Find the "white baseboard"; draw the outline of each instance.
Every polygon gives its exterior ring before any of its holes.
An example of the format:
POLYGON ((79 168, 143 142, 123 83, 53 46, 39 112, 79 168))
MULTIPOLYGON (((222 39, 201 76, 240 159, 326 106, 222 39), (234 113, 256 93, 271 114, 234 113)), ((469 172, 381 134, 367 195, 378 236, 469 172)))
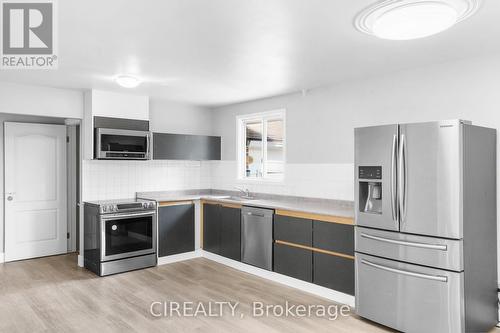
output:
POLYGON ((354 308, 355 305, 355 298, 353 296, 320 286, 270 271, 265 270, 217 255, 202 250, 202 255, 203 257, 228 266, 241 271, 251 274, 294 288, 304 291, 317 296, 325 298, 338 303, 346 304, 354 308))
MULTIPOLYGON (((202 257, 222 264, 241 271, 267 279, 320 297, 328 299, 335 302, 348 305, 354 308, 355 302, 355 298, 353 296, 320 286, 270 271, 265 270, 230 259, 199 249, 194 251, 185 253, 158 258, 158 265, 163 265, 192 259, 202 257)), ((78 265, 83 268, 83 256, 79 255, 78 258, 78 265)))
POLYGON ((5 257, 4 253, 0 253, 0 263, 4 263, 5 261, 5 257))
POLYGON ((84 262, 83 255, 78 255, 78 266, 80 267, 84 267, 84 262))
POLYGON ((202 251, 200 250, 195 250, 195 251, 184 253, 168 256, 164 257, 160 257, 159 256, 157 265, 163 265, 178 262, 196 258, 198 258, 202 256, 202 251))

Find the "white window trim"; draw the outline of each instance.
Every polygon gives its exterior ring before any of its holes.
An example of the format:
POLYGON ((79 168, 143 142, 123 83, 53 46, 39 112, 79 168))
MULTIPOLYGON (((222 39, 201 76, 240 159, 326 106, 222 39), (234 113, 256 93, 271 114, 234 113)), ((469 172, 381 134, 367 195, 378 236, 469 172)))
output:
MULTIPOLYGON (((237 179, 238 183, 246 183, 250 184, 261 183, 280 183, 284 182, 286 174, 287 139, 286 138, 286 109, 277 109, 264 112, 240 115, 236 117, 236 128, 237 144, 236 148, 237 164, 237 179), (283 161, 284 165, 284 173, 282 177, 278 178, 249 178, 245 176, 245 161, 246 159, 244 146, 244 141, 243 124, 252 121, 271 120, 276 118, 283 119, 283 140, 284 144, 283 151, 284 157, 283 161)), ((263 140, 264 144, 263 149, 263 157, 266 162, 267 160, 267 140, 263 140)), ((263 133, 263 137, 267 137, 267 128, 264 126, 263 133)), ((263 173, 267 174, 265 169, 263 173)), ((267 166, 264 163, 264 168, 267 166)))

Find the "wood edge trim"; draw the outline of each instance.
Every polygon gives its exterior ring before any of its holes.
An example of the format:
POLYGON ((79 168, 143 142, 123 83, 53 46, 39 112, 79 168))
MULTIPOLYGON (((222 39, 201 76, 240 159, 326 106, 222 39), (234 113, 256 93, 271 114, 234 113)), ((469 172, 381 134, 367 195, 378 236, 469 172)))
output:
POLYGON ((325 254, 344 258, 354 260, 355 257, 350 255, 345 254, 327 250, 311 247, 299 244, 292 243, 284 241, 278 240, 276 240, 275 243, 292 247, 299 248, 325 254))
POLYGON ((203 249, 204 247, 204 213, 203 200, 201 200, 200 203, 199 211, 200 221, 200 248, 203 249))
POLYGON ((224 207, 233 208, 242 208, 242 204, 238 204, 228 203, 220 201, 212 200, 202 200, 201 203, 203 204, 207 204, 220 205, 224 207))
POLYGON ((195 202, 191 201, 162 201, 158 203, 158 206, 161 207, 175 206, 184 205, 192 204, 195 202))
POLYGON ((318 214, 294 211, 277 209, 275 212, 276 215, 301 218, 315 220, 317 221, 333 223, 349 225, 354 225, 354 219, 352 218, 343 217, 318 214))

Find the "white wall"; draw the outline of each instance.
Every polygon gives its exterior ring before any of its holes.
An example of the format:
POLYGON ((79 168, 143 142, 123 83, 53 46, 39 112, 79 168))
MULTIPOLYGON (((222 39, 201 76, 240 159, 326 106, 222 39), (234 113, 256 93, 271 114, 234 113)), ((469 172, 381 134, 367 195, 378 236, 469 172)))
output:
POLYGON ((83 119, 83 92, 78 90, 62 89, 38 86, 24 85, 10 83, 0 82, 0 113, 18 114, 67 118, 83 119))
POLYGON ((64 119, 68 118, 81 119, 83 114, 83 92, 75 90, 63 89, 0 82, 0 176, 0 217, 0 253, 4 253, 4 200, 3 169, 4 165, 3 160, 3 146, 4 148, 3 124, 5 121, 26 122, 51 123, 64 124, 64 119))
MULTIPOLYGON (((83 181, 82 188, 83 200, 88 200, 133 197, 137 191, 161 190, 172 190, 210 187, 210 163, 179 161, 115 162, 105 161, 83 161, 82 174, 83 181)), ((83 118, 84 102, 84 96, 83 91, 16 84, 0 82, 0 174, 3 174, 3 121, 55 122, 62 123, 64 118, 74 118, 79 119, 83 118), (32 117, 26 115, 40 116, 32 117)), ((211 111, 205 108, 179 103, 157 100, 152 100, 150 106, 151 129, 155 131, 191 134, 211 134, 211 111)), ((0 253, 3 252, 4 237, 3 206, 3 175, 0 179, 0 247, 0 253)))
MULTIPOLYGON (((210 163, 195 161, 105 161, 85 160, 82 167, 83 177, 83 192, 82 196, 84 201, 95 200, 128 198, 135 197, 135 192, 152 191, 209 188, 211 184, 210 179, 210 163)), ((204 108, 181 103, 159 100, 150 100, 150 129, 155 132, 179 133, 186 134, 208 135, 212 133, 211 110, 204 108)))
POLYGON ((151 130, 154 132, 161 132, 183 134, 212 135, 212 111, 206 108, 187 104, 163 100, 150 100, 150 110, 151 130))
POLYGON ((213 133, 222 136, 222 156, 225 161, 212 164, 214 174, 213 183, 217 186, 228 188, 236 185, 236 128, 235 115, 286 108, 287 164, 284 184, 248 185, 251 189, 258 191, 353 200, 353 148, 354 144, 353 127, 390 123, 423 121, 459 118, 471 120, 475 124, 500 128, 500 57, 488 57, 438 65, 395 73, 380 77, 343 83, 311 90, 303 97, 300 93, 222 107, 213 111, 213 133))
MULTIPOLYGON (((469 120, 476 124, 500 129, 500 57, 487 57, 450 63, 400 72, 380 77, 350 82, 312 90, 305 96, 298 94, 278 97, 214 109, 214 135, 223 135, 223 161, 212 163, 212 183, 224 187, 231 187, 237 183, 235 163, 236 141, 235 116, 239 114, 259 112, 280 108, 287 108, 287 163, 284 184, 270 184, 248 185, 252 190, 276 193, 286 192, 295 187, 294 195, 321 196, 353 200, 353 191, 346 188, 354 189, 354 172, 353 168, 354 138, 353 127, 390 123, 424 121, 459 118, 469 120), (310 179, 297 187, 302 178, 310 179), (345 181, 337 184, 335 178, 345 181)), ((500 206, 500 190, 496 195, 500 206)), ((500 271, 500 255, 498 267, 500 271)))

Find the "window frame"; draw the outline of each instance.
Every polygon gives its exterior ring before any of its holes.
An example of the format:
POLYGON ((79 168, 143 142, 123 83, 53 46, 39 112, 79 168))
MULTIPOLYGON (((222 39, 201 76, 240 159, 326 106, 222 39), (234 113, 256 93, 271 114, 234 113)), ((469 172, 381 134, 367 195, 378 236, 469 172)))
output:
POLYGON ((267 126, 263 125, 269 121, 276 120, 278 119, 283 121, 283 164, 286 165, 286 148, 287 144, 286 135, 286 109, 278 109, 269 111, 242 115, 236 116, 236 125, 237 145, 236 149, 237 159, 237 179, 239 182, 258 183, 260 182, 264 183, 268 182, 277 183, 283 182, 285 178, 285 166, 283 169, 283 173, 281 177, 275 177, 271 178, 267 176, 267 166, 268 162, 267 157, 267 126), (262 144, 263 166, 262 164, 263 173, 263 177, 246 177, 246 124, 255 121, 262 121, 262 138, 263 136, 262 144))

